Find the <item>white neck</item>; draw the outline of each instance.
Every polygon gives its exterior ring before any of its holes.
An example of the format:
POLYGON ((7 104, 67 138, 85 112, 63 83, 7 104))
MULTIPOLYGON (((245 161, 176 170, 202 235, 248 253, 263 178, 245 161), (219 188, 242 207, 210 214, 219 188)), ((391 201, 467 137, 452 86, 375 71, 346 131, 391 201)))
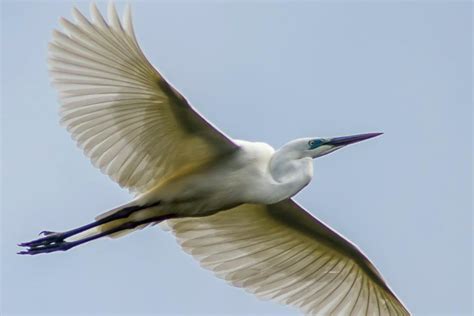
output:
POLYGON ((273 154, 269 166, 271 175, 275 181, 272 190, 272 198, 277 202, 293 196, 306 186, 312 180, 313 172, 312 159, 309 157, 300 157, 298 152, 292 150, 284 146, 273 154))

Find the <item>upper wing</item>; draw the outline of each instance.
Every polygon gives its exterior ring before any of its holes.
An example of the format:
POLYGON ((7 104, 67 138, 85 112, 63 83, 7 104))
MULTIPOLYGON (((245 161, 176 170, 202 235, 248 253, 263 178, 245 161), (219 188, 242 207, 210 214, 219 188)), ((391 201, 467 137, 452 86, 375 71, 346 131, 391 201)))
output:
POLYGON ((235 286, 242 287, 261 298, 270 299, 297 307, 307 314, 330 315, 409 315, 408 311, 390 289, 374 266, 357 247, 308 213, 292 200, 288 199, 273 205, 264 205, 246 204, 207 217, 175 219, 167 222, 183 249, 194 256, 206 268, 235 286))
POLYGON ((111 3, 108 14, 108 24, 104 19, 94 4, 91 8, 92 21, 87 20, 76 8, 73 12, 76 22, 74 23, 62 18, 61 23, 66 32, 54 31, 52 41, 49 46, 49 63, 52 80, 60 93, 61 111, 61 120, 78 144, 97 167, 122 186, 141 193, 182 169, 189 169, 208 162, 220 155, 236 150, 237 145, 200 116, 190 105, 157 71, 148 61, 138 45, 133 29, 129 7, 125 10, 123 27, 120 22, 115 9, 111 3))

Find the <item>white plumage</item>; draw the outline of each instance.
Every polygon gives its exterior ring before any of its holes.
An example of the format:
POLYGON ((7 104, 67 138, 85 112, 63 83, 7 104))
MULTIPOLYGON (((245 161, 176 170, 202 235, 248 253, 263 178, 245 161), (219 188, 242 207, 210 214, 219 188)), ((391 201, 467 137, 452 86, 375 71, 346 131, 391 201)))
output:
POLYGON ((171 229, 183 249, 199 261, 203 267, 212 271, 219 277, 264 299, 272 299, 284 304, 293 305, 308 314, 327 315, 408 315, 407 311, 391 291, 377 270, 356 246, 310 215, 293 200, 289 199, 273 205, 245 204, 230 210, 207 217, 168 220, 167 224, 171 229))
POLYGON ((113 4, 109 6, 107 23, 95 5, 91 5, 91 22, 77 10, 72 11, 76 22, 60 19, 65 32, 54 31, 50 47, 49 66, 54 85, 59 91, 61 121, 92 163, 113 180, 136 194, 136 200, 99 216, 94 223, 63 233, 45 232, 45 237, 21 245, 29 248, 22 254, 33 254, 64 250, 103 236, 116 236, 153 223, 165 223, 176 237, 182 248, 219 277, 260 297, 297 307, 307 314, 328 315, 409 315, 408 311, 391 290, 375 267, 357 247, 311 215, 293 201, 292 197, 310 182, 313 174, 312 160, 350 144, 379 135, 375 133, 335 138, 308 138, 292 141, 276 151, 267 144, 233 140, 222 133, 201 117, 178 91, 168 83, 148 61, 139 47, 134 33, 129 7, 125 12, 122 26, 113 4))

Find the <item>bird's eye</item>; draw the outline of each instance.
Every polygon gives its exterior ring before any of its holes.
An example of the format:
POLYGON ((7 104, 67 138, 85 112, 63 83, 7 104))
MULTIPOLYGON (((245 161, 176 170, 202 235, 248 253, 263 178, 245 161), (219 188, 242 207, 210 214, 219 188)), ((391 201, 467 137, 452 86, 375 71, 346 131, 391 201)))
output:
POLYGON ((308 140, 308 145, 310 150, 315 149, 324 144, 325 142, 325 140, 323 139, 314 139, 309 141, 308 140))
POLYGON ((314 149, 321 145, 322 143, 322 141, 320 140, 310 140, 308 143, 309 149, 314 149))

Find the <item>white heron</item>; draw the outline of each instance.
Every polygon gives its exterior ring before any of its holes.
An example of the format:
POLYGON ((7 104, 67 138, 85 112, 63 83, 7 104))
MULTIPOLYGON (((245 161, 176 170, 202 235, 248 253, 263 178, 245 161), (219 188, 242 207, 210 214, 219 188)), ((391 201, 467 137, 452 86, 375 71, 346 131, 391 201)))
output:
POLYGON ((151 224, 166 223, 184 249, 219 277, 260 297, 294 306, 308 314, 363 315, 409 315, 408 311, 390 288, 372 263, 356 246, 303 209, 291 198, 310 183, 313 173, 312 160, 350 144, 374 137, 381 133, 329 138, 307 138, 294 140, 275 151, 269 144, 231 139, 204 119, 188 102, 148 61, 137 43, 128 5, 121 23, 114 6, 110 3, 107 23, 95 5, 91 6, 91 21, 74 8, 75 22, 60 19, 65 32, 53 31, 53 41, 49 45, 49 65, 53 84, 59 91, 61 121, 94 165, 120 185, 137 194, 134 200, 97 217, 93 223, 61 233, 44 231, 42 238, 19 245, 27 248, 19 254, 38 254, 65 250, 104 236, 116 237, 151 224))

